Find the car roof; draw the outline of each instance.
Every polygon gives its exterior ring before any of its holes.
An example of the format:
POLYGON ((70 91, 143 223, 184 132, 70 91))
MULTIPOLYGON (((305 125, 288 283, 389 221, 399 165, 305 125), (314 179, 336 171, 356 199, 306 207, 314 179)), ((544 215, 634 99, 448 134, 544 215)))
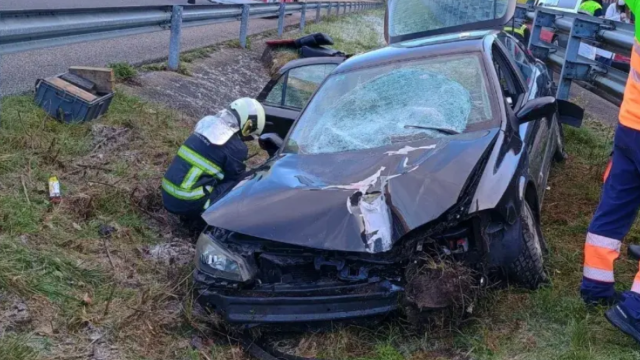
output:
POLYGON ((403 61, 428 57, 432 57, 454 53, 467 52, 469 53, 482 51, 484 44, 484 39, 488 36, 499 33, 493 29, 484 31, 469 32, 441 35, 406 41, 390 45, 390 46, 352 57, 337 67, 333 73, 339 73, 352 71, 358 69, 370 67, 392 62, 403 61))

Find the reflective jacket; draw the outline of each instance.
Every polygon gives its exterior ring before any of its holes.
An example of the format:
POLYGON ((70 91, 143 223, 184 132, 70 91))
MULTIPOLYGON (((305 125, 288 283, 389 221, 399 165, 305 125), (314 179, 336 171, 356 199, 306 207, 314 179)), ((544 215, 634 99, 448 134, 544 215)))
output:
POLYGON ((169 212, 180 215, 194 215, 202 213, 209 204, 215 202, 219 196, 223 195, 229 187, 237 182, 244 173, 246 168, 244 162, 248 156, 248 149, 237 134, 233 135, 228 142, 221 146, 212 144, 202 135, 194 133, 181 146, 168 169, 162 181, 163 197, 164 206, 169 212))
MULTIPOLYGON (((620 123, 627 127, 640 131, 640 45, 639 41, 640 37, 640 22, 636 20, 635 27, 635 39, 632 51, 630 73, 626 85, 622 104, 619 117, 620 123)), ((633 14, 637 16, 640 9, 640 0, 626 0, 627 5, 633 14)))
POLYGON ((578 10, 588 13, 592 16, 602 16, 602 6, 595 1, 591 0, 583 2, 578 10))

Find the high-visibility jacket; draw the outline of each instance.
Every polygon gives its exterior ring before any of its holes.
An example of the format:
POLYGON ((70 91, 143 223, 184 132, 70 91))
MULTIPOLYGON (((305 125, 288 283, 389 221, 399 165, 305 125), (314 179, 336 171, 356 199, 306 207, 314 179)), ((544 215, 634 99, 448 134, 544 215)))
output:
POLYGON ((215 201, 221 194, 221 189, 227 190, 228 186, 220 186, 227 182, 235 183, 245 172, 246 168, 244 162, 248 156, 248 149, 237 134, 233 135, 224 145, 213 145, 202 135, 194 133, 181 146, 165 174, 162 183, 163 202, 165 207, 169 212, 180 215, 195 215, 203 212, 208 205, 215 201))
POLYGON ((580 7, 579 10, 587 13, 591 15, 592 16, 602 16, 602 11, 603 9, 601 5, 595 1, 591 0, 590 0, 583 2, 580 7))
MULTIPOLYGON (((640 22, 636 20, 635 27, 635 43, 632 51, 630 71, 629 77, 626 84, 623 102, 621 108, 619 119, 621 124, 628 127, 636 130, 640 130, 640 42, 640 22)), ((640 12, 640 0, 627 0, 626 3, 635 16, 640 12)))

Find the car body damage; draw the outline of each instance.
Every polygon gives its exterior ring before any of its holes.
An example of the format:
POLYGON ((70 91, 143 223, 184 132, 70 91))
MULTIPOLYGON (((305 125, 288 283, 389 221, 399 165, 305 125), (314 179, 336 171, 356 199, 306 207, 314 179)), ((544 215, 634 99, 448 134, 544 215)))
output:
MULTIPOLYGON (((498 31, 475 31, 460 33, 450 30, 423 39, 406 33, 391 34, 392 46, 345 60, 326 77, 282 139, 278 134, 263 134, 259 144, 271 154, 269 159, 202 215, 209 225, 198 240, 194 277, 198 301, 234 325, 249 326, 294 323, 305 324, 383 315, 400 308, 410 315, 454 305, 464 305, 492 274, 510 277, 526 287, 537 288, 546 278, 543 266, 544 241, 539 227, 540 209, 551 164, 565 158, 561 122, 566 117, 579 124, 582 114, 573 106, 558 105, 553 95, 553 82, 544 64, 534 59, 512 36, 498 31)), ((515 5, 505 0, 502 16, 509 19, 515 5)), ((424 0, 429 12, 437 11, 439 4, 424 0)))
POLYGON ((478 161, 489 148, 498 129, 467 134, 461 137, 439 139, 436 143, 414 144, 411 152, 405 146, 334 154, 310 155, 284 154, 268 163, 249 180, 243 183, 206 211, 203 217, 210 225, 261 238, 323 250, 376 253, 389 251, 395 242, 411 231, 437 218, 456 204, 467 180, 478 161), (336 169, 328 169, 325 164, 341 164, 336 169), (251 222, 245 219, 247 213, 253 213, 251 222), (272 211, 276 203, 278 212, 272 211))

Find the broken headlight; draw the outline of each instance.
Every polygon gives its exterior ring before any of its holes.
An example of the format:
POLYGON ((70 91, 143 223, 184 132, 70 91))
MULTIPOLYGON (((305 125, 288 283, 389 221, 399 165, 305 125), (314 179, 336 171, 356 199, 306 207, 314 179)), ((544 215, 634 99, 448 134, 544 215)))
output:
POLYGON ((243 282, 251 280, 257 272, 255 264, 239 254, 235 253, 229 249, 222 243, 214 239, 210 234, 203 232, 199 237, 196 248, 196 268, 201 271, 213 277, 234 281, 243 282))

